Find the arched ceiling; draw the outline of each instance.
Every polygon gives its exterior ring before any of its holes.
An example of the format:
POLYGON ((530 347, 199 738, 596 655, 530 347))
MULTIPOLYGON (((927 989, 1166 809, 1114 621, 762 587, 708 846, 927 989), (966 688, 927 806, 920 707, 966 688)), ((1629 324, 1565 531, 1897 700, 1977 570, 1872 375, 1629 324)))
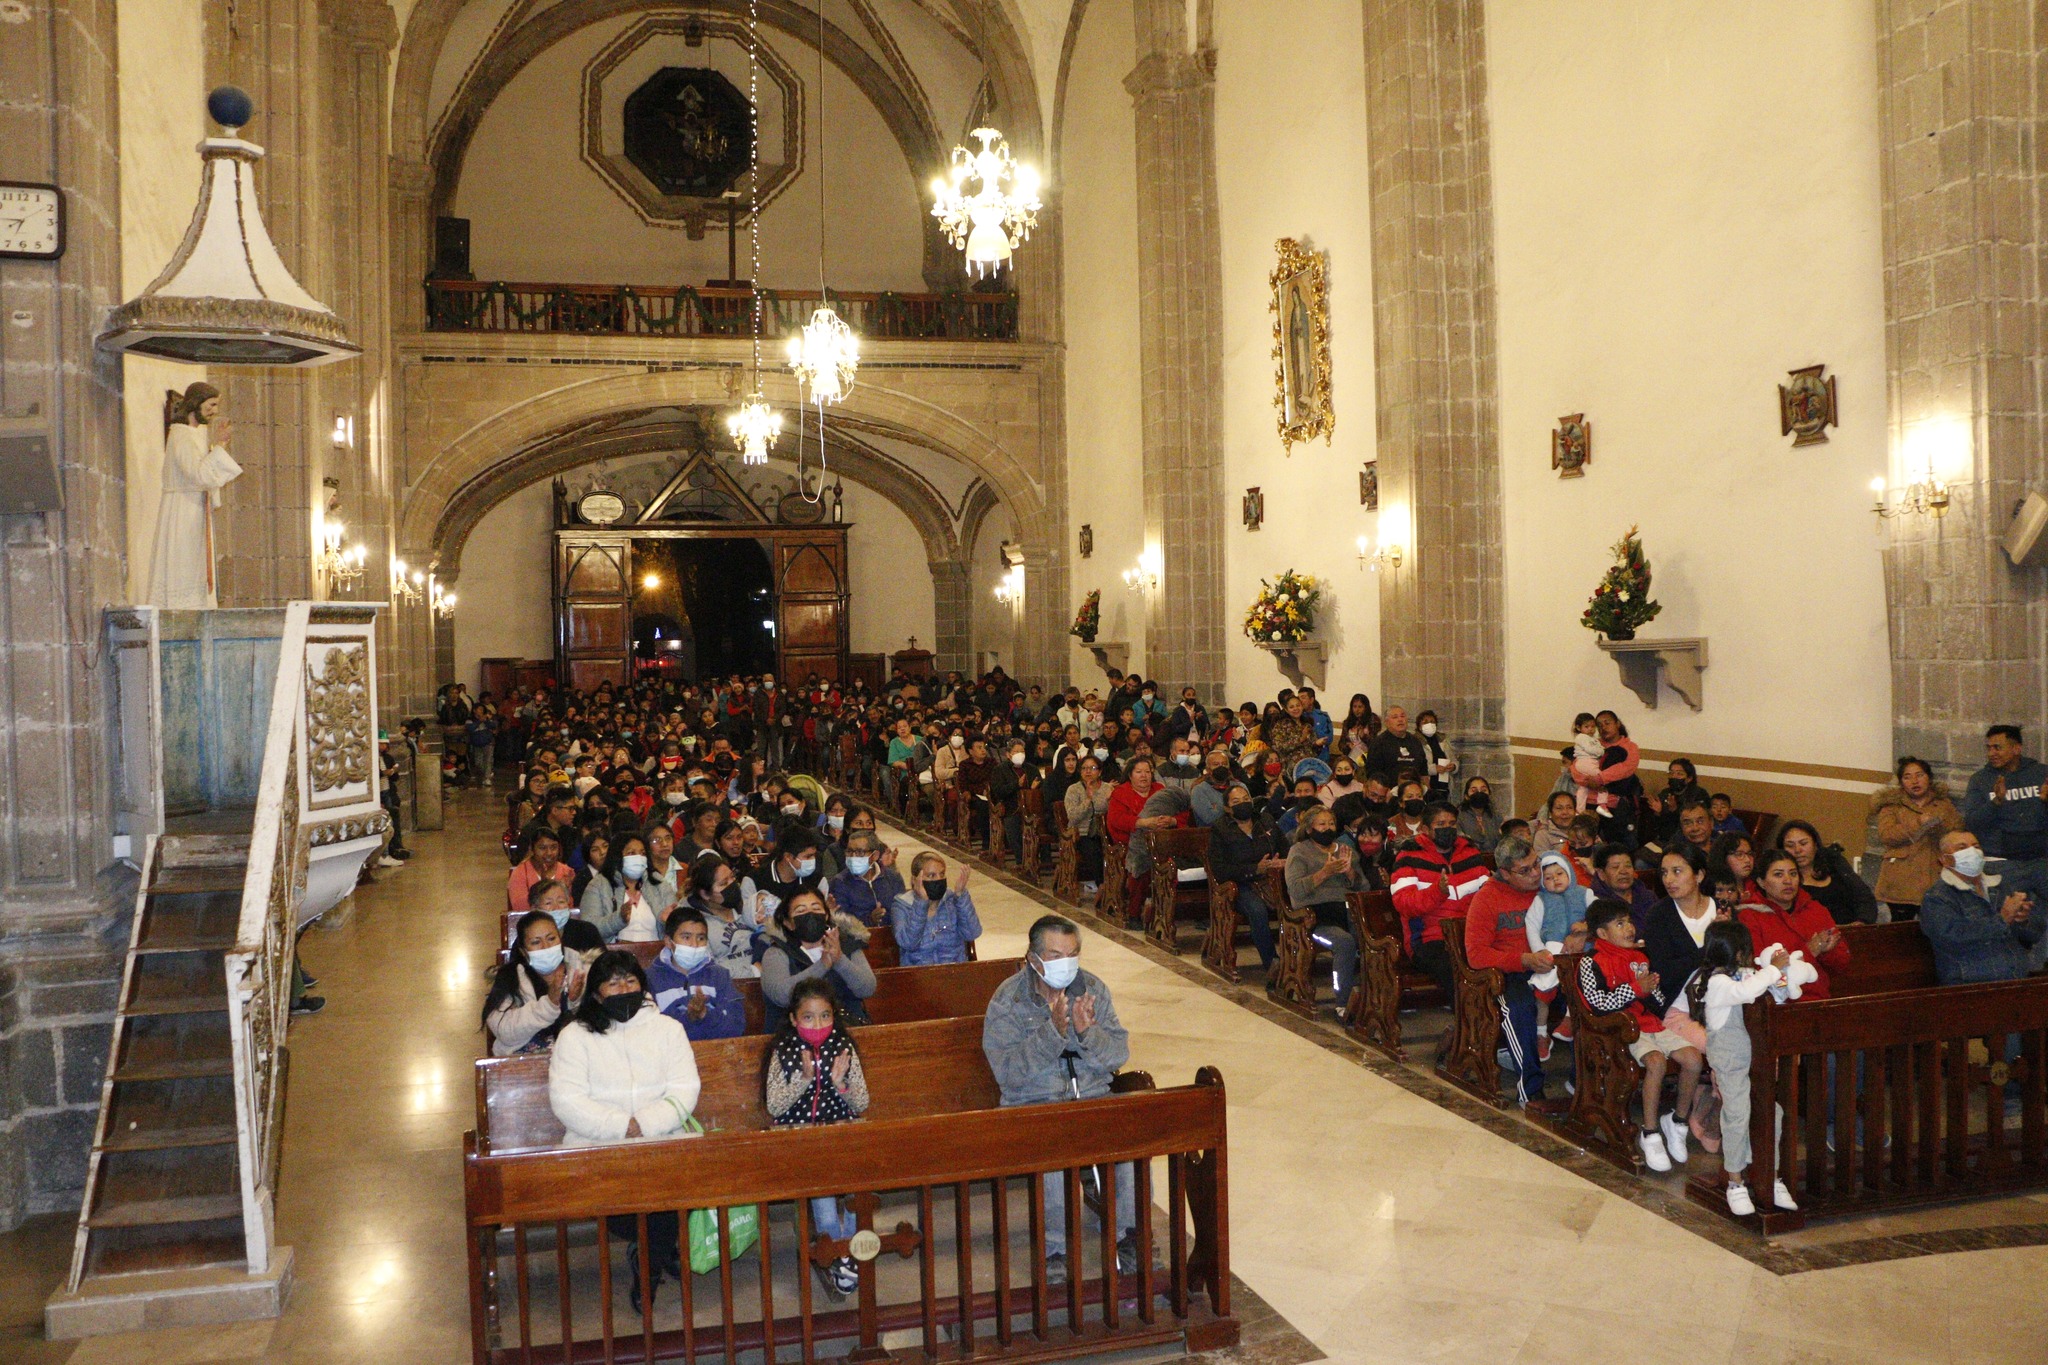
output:
MULTIPOLYGON (((481 474, 457 490, 440 515, 433 536, 433 556, 442 579, 455 580, 466 540, 490 510, 524 488, 576 470, 650 454, 693 451, 708 434, 714 451, 731 448, 722 428, 723 410, 665 407, 615 412, 559 431, 481 474)), ((904 512, 924 541, 929 562, 959 560, 998 498, 988 483, 942 454, 885 437, 866 435, 837 423, 828 427, 827 456, 829 474, 871 489, 904 512)), ((793 453, 797 413, 788 411, 779 455, 793 453)))

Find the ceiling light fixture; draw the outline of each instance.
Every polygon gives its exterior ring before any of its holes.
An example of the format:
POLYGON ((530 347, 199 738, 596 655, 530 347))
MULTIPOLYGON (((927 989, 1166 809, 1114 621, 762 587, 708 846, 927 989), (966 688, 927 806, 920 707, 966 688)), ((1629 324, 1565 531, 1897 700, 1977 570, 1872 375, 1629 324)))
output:
POLYGON ((760 279, 759 193, 758 26, 758 0, 749 0, 748 36, 750 135, 749 208, 751 265, 749 282, 752 312, 752 391, 726 424, 738 448, 742 465, 764 465, 779 436, 783 419, 765 402, 760 376, 763 312, 760 279))
POLYGON ((801 410, 798 435, 798 492, 807 502, 818 503, 823 500, 826 468, 825 445, 825 406, 843 401, 851 388, 859 363, 859 338, 831 306, 826 281, 826 142, 824 50, 826 34, 823 0, 818 0, 818 24, 816 92, 818 142, 819 260, 820 304, 798 337, 791 338, 788 349, 789 362, 801 388, 817 407, 819 476, 815 496, 804 473, 801 410))
POLYGON ((1008 144, 996 128, 977 128, 969 136, 982 144, 977 152, 960 145, 953 149, 949 176, 936 176, 931 183, 935 201, 932 213, 953 245, 964 250, 969 275, 984 279, 1011 261, 1013 250, 1027 240, 1041 206, 1039 175, 1034 167, 1013 160, 1008 144), (971 180, 979 186, 971 195, 966 188, 971 180))

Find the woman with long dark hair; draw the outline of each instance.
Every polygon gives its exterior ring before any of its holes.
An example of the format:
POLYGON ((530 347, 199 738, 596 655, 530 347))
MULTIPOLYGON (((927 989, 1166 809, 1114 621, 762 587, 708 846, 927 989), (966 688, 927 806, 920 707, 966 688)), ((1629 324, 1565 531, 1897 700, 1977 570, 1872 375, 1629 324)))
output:
POLYGON ((499 1057, 548 1048, 566 1017, 566 1009, 581 988, 583 972, 565 959, 560 930, 553 915, 543 908, 525 913, 516 924, 510 960, 498 968, 482 1010, 481 1026, 491 1039, 491 1055, 499 1057))

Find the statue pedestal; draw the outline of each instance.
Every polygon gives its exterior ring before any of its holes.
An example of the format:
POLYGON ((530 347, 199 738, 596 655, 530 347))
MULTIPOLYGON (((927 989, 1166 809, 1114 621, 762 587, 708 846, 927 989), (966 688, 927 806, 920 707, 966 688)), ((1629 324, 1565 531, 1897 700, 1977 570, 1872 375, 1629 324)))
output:
POLYGON ((1695 711, 1703 709, 1703 672, 1708 662, 1708 641, 1704 638, 1649 640, 1639 638, 1622 641, 1600 638, 1598 647, 1616 660, 1625 686, 1649 709, 1658 707, 1659 677, 1695 711))

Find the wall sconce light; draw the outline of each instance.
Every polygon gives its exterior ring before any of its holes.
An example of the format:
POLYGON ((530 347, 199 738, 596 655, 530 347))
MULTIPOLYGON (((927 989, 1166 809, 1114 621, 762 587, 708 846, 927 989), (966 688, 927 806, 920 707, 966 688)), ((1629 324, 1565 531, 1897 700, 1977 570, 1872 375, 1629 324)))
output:
POLYGON ((642 578, 642 588, 647 591, 653 591, 659 589, 662 581, 659 575, 653 572, 648 572, 642 578))
POLYGON ((337 451, 354 449, 355 441, 354 421, 351 416, 337 414, 335 418, 331 438, 334 447, 337 451))
POLYGON ((1945 516, 1950 504, 1949 486, 1933 476, 1931 472, 1925 480, 1915 482, 1898 491, 1895 501, 1889 496, 1885 480, 1882 476, 1871 479, 1870 488, 1874 496, 1873 511, 1881 521, 1907 514, 1928 515, 1938 518, 1945 516))
POLYGON ((429 600, 434 614, 441 619, 450 619, 454 614, 457 603, 457 594, 445 591, 439 583, 430 576, 427 583, 429 600))
POLYGON ((320 546, 316 554, 315 566, 331 587, 351 585, 362 576, 367 558, 367 547, 359 543, 346 551, 342 549, 346 526, 338 518, 322 517, 319 530, 320 546))
POLYGON ((1142 592, 1156 591, 1159 587, 1162 564, 1159 550, 1148 547, 1140 556, 1133 567, 1124 571, 1122 576, 1127 589, 1142 592))
POLYGON ((995 598, 998 602, 1007 605, 1021 605, 1024 594, 1024 569, 1022 563, 1016 563, 1009 568, 993 590, 995 598))
POLYGON ((1360 569, 1369 568, 1377 574, 1383 566, 1398 569, 1402 563, 1403 555, 1401 545, 1396 542, 1385 542, 1376 550, 1370 549, 1371 543, 1369 537, 1361 535, 1356 540, 1360 569))
POLYGON ((390 597, 400 605, 415 605, 423 600, 424 572, 409 569, 404 560, 395 558, 392 560, 390 597))

